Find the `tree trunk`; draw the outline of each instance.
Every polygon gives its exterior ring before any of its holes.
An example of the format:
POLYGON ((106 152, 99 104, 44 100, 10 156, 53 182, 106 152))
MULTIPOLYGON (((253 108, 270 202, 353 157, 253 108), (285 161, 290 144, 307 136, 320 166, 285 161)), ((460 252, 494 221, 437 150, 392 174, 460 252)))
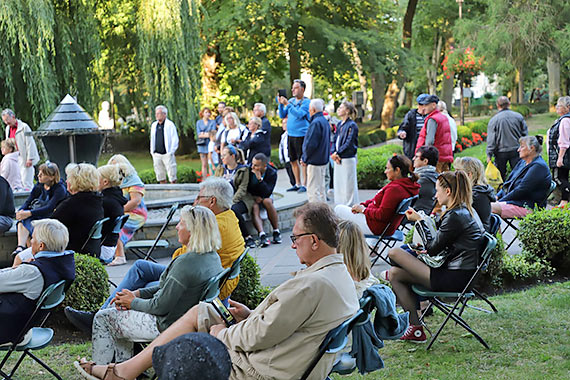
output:
POLYGON ((549 97, 550 111, 555 113, 555 103, 560 95, 560 55, 558 50, 554 49, 550 51, 547 57, 547 69, 548 73, 549 93, 549 97))
POLYGON ((202 66, 203 70, 202 83, 202 104, 209 104, 209 100, 217 97, 219 88, 218 83, 217 69, 219 65, 218 52, 217 46, 207 47, 206 51, 202 57, 202 66))
POLYGON ((459 79, 460 97, 460 125, 464 125, 464 116, 465 112, 463 92, 463 80, 464 74, 462 71, 459 75, 459 79))
POLYGON ((518 70, 517 70, 519 74, 518 77, 518 95, 519 103, 521 103, 521 104, 525 102, 524 93, 524 73, 522 65, 518 70))
POLYGON ((451 116, 452 112, 453 101, 454 83, 454 77, 455 73, 451 72, 448 72, 449 78, 444 75, 442 80, 442 84, 441 99, 446 103, 448 111, 451 116))
POLYGON ((386 86, 386 82, 385 77, 383 72, 373 72, 371 75, 372 99, 372 120, 380 120, 383 107, 384 103, 384 98, 386 86))
POLYGON ((360 89, 363 93, 363 108, 366 112, 367 104, 367 79, 365 75, 364 76, 364 71, 362 66, 362 62, 357 48, 354 42, 350 45, 353 61, 353 65, 357 73, 360 85, 360 89))
POLYGON ((384 102, 381 115, 382 119, 381 128, 385 130, 391 127, 396 106, 396 103, 400 88, 400 87, 396 79, 393 79, 389 86, 384 98, 384 102))
POLYGON ((408 92, 405 87, 406 86, 403 86, 398 96, 397 102, 398 106, 399 107, 405 104, 408 92))
POLYGON ((409 0, 408 2, 406 11, 403 22, 403 37, 402 44, 404 48, 410 49, 412 44, 412 29, 413 17, 414 17, 418 1, 419 0, 409 0))
POLYGON ((427 75, 428 89, 429 94, 436 94, 437 80, 437 76, 441 54, 441 52, 443 41, 443 37, 438 32, 438 37, 434 41, 433 50, 432 48, 431 65, 426 70, 427 75))
POLYGON ((297 23, 293 23, 290 28, 286 31, 285 35, 288 42, 288 50, 290 70, 290 81, 292 86, 294 80, 300 78, 301 66, 300 64, 299 43, 298 37, 299 27, 297 23))

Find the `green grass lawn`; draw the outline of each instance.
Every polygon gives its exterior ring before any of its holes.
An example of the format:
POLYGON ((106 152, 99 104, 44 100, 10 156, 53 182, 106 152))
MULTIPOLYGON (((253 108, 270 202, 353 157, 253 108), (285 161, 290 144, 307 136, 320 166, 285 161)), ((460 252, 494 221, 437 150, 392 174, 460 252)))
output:
MULTIPOLYGON (((570 298, 570 282, 535 286, 529 290, 497 296, 490 298, 500 311, 496 314, 488 314, 468 309, 464 314, 467 321, 487 341, 491 348, 487 350, 478 341, 452 322, 448 324, 431 350, 427 352, 424 345, 390 341, 379 351, 385 363, 385 368, 365 376, 355 374, 348 376, 333 375, 333 379, 447 379, 451 380, 484 379, 568 379, 570 371, 570 323, 568 317, 570 298)), ((80 379, 71 363, 79 356, 90 357, 90 343, 83 344, 51 346, 42 350, 38 354, 65 379, 80 379)), ((18 379, 51 379, 50 375, 34 362, 26 358, 18 374, 18 379)), ((437 312, 426 321, 433 330, 444 316, 437 312)))
MULTIPOLYGON (((146 149, 142 152, 135 151, 122 152, 120 153, 126 156, 138 172, 144 170, 153 168, 152 158, 149 153, 146 149)), ((187 166, 195 170, 201 170, 201 164, 199 159, 191 159, 189 155, 177 155, 176 158, 177 164, 187 166)), ((106 164, 108 160, 113 154, 109 153, 103 153, 99 159, 98 166, 106 164)))

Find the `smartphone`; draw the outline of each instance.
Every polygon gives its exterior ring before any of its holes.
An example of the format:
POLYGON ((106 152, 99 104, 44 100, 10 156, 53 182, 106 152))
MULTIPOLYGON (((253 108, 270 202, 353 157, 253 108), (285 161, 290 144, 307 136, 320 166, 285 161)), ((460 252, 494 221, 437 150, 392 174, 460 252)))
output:
POLYGON ((279 89, 278 91, 278 95, 279 97, 283 96, 283 97, 287 98, 287 90, 285 89, 279 89))
POLYGON ((216 297, 211 303, 224 321, 226 325, 228 327, 237 323, 235 318, 234 317, 225 306, 219 298, 220 297, 216 297))

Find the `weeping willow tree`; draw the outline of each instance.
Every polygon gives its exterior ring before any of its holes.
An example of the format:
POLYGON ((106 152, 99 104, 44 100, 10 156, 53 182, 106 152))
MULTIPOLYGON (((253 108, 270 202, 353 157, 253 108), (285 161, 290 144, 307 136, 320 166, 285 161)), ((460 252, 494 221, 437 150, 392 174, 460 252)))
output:
POLYGON ((0 0, 0 106, 13 108, 20 117, 36 127, 53 109, 66 92, 70 92, 87 105, 93 104, 91 90, 95 84, 91 81, 90 62, 97 56, 99 49, 98 37, 94 21, 92 0, 0 0))
MULTIPOLYGON (((141 2, 138 14, 138 26, 137 30, 140 62, 145 81, 145 86, 148 91, 151 105, 165 104, 169 110, 169 116, 186 135, 193 127, 198 117, 199 99, 201 82, 200 75, 200 60, 202 53, 200 43, 197 8, 194 0, 148 0, 141 2)), ((153 107, 149 109, 154 117, 153 107)))

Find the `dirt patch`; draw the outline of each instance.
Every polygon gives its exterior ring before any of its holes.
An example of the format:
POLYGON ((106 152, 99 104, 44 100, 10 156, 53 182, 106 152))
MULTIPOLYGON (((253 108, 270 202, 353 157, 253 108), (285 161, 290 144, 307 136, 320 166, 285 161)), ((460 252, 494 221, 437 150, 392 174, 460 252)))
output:
POLYGON ((78 330, 69 322, 65 316, 62 308, 58 308, 52 312, 45 325, 45 326, 54 329, 54 337, 51 344, 61 344, 65 343, 74 344, 84 343, 91 340, 91 335, 78 330))

